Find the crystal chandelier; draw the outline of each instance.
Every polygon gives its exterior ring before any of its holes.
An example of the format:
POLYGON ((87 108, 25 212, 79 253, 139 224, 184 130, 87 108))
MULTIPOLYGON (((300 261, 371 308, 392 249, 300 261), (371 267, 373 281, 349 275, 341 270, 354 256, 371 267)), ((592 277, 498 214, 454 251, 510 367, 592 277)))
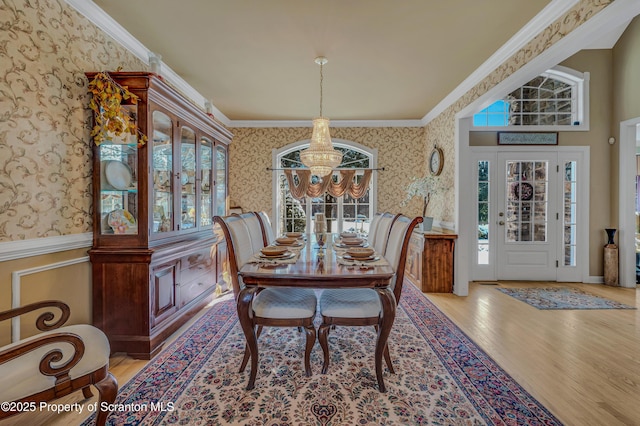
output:
POLYGON ((329 128, 329 119, 322 116, 323 84, 323 65, 327 63, 326 57, 316 57, 315 62, 320 65, 320 117, 313 119, 313 127, 311 140, 309 148, 301 151, 300 155, 302 163, 310 169, 312 175, 323 177, 330 174, 332 170, 340 164, 342 159, 342 153, 334 149, 332 143, 329 128))

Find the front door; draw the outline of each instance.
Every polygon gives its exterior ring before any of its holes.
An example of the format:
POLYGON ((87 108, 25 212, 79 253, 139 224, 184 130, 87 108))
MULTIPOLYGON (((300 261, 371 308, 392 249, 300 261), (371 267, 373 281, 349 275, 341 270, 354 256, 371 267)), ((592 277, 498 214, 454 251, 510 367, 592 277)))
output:
POLYGON ((498 280, 530 280, 553 281, 557 280, 557 249, 561 244, 562 233, 559 226, 559 217, 557 189, 562 183, 559 177, 556 154, 547 152, 527 153, 508 152, 498 154, 497 169, 497 190, 496 250, 496 272, 498 280))

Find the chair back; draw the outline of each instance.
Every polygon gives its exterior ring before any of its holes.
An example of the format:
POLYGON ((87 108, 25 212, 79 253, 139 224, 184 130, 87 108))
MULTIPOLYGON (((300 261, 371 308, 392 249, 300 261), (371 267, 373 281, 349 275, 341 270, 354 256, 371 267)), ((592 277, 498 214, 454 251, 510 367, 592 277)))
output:
POLYGON ((388 212, 384 212, 381 216, 375 232, 375 241, 373 246, 376 251, 377 252, 382 255, 385 255, 387 243, 392 225, 398 216, 388 212))
POLYGON ((380 218, 382 217, 382 213, 376 213, 373 217, 370 223, 367 240, 372 247, 375 245, 376 233, 377 228, 379 224, 380 218))
POLYGON ((393 268, 396 274, 394 283, 392 285, 396 303, 398 303, 401 295, 408 248, 412 232, 417 224, 422 222, 422 217, 416 217, 412 219, 403 215, 398 215, 392 225, 389 235, 385 257, 393 268))
POLYGON ((250 234, 244 220, 238 215, 232 215, 230 216, 214 216, 214 223, 219 225, 223 232, 227 243, 227 247, 230 273, 234 295, 237 299, 240 291, 244 286, 239 277, 238 273, 240 269, 249 259, 254 252, 252 248, 250 234))
POLYGON ((263 229, 265 237, 265 246, 271 244, 275 239, 275 234, 270 220, 266 212, 262 211, 256 213, 261 222, 263 229))
POLYGON ((249 231, 250 239, 251 239, 252 253, 256 253, 266 245, 265 240, 266 239, 261 221, 258 217, 257 213, 253 212, 247 212, 239 215, 244 221, 249 231))

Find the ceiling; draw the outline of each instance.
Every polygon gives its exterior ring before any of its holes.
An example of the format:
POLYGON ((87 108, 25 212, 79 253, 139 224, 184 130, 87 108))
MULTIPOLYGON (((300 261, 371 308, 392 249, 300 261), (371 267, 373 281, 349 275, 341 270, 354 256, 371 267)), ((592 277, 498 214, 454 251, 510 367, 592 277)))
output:
POLYGON ((150 51, 162 56, 162 62, 211 103, 229 121, 308 120, 320 114, 320 67, 313 61, 316 56, 326 56, 328 61, 323 70, 323 114, 333 120, 420 120, 549 4, 552 0, 407 0, 397 1, 373 0, 134 0, 94 0, 95 4, 107 13, 150 51))

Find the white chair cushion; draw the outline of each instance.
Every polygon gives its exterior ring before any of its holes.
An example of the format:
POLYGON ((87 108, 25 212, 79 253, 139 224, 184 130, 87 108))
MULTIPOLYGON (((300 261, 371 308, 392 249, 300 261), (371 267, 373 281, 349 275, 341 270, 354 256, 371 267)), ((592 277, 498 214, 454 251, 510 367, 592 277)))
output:
MULTIPOLYGON (((42 375, 39 370, 39 364, 43 356, 48 352, 54 349, 61 349, 64 356, 62 362, 56 364, 62 364, 70 359, 74 351, 71 345, 63 342, 56 342, 41 347, 0 365, 0 378, 5 385, 0 388, 0 402, 14 401, 47 389, 53 388, 55 384, 55 377, 42 375)), ((99 369, 109 363, 110 348, 108 340, 104 333, 97 328, 90 325, 82 324, 62 327, 58 329, 40 333, 36 335, 2 347, 3 351, 24 343, 49 335, 64 332, 76 334, 81 338, 85 346, 85 351, 84 355, 75 367, 70 370, 70 378, 74 379, 99 369)))
POLYGON ((381 311, 381 304, 379 296, 375 290, 366 288, 361 289, 329 289, 322 292, 320 299, 320 311, 323 316, 347 318, 359 318, 378 317, 381 311))
POLYGON ((278 319, 301 318, 308 318, 315 315, 317 304, 317 299, 314 290, 310 289, 296 288, 265 288, 254 298, 252 306, 253 310, 257 316, 264 318, 278 319))

